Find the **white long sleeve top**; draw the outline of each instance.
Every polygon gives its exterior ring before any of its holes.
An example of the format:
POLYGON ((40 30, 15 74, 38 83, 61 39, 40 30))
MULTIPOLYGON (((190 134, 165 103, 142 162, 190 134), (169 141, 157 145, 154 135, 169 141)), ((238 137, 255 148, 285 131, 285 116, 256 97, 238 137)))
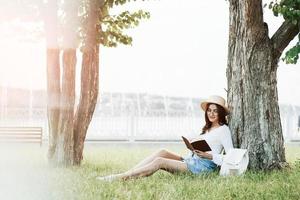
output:
POLYGON ((223 161, 223 156, 221 153, 224 148, 226 154, 233 146, 231 134, 230 130, 227 125, 223 125, 219 127, 212 130, 201 135, 200 134, 200 138, 206 140, 212 151, 206 152, 212 154, 212 160, 215 164, 220 165, 222 165, 223 161))

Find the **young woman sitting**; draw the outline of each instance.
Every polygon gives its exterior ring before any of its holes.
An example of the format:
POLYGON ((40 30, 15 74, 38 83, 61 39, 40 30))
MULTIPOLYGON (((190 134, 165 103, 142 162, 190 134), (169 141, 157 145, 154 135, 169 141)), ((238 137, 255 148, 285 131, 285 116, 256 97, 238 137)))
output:
POLYGON ((123 173, 99 177, 96 179, 110 181, 117 179, 126 180, 131 178, 144 177, 149 176, 160 170, 164 170, 171 173, 178 172, 185 172, 189 171, 194 174, 198 174, 206 172, 211 172, 216 169, 218 165, 221 165, 223 156, 221 153, 224 148, 226 153, 231 148, 233 148, 231 133, 227 125, 226 117, 229 113, 228 109, 225 105, 225 100, 219 96, 211 96, 205 101, 201 103, 201 107, 205 112, 205 126, 203 127, 202 132, 196 140, 203 139, 207 142, 211 149, 211 151, 204 152, 197 150, 190 152, 187 156, 183 157, 167 150, 163 149, 160 150, 147 157, 131 169, 123 173))

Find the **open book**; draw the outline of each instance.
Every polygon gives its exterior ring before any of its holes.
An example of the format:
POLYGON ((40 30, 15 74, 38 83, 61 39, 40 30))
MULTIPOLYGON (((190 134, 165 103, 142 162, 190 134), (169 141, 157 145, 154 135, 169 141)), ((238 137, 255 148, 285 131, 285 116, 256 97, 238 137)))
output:
POLYGON ((197 150, 203 151, 203 152, 207 151, 211 151, 211 149, 205 140, 198 140, 191 143, 190 144, 189 140, 182 136, 182 138, 186 145, 188 149, 192 151, 197 150))

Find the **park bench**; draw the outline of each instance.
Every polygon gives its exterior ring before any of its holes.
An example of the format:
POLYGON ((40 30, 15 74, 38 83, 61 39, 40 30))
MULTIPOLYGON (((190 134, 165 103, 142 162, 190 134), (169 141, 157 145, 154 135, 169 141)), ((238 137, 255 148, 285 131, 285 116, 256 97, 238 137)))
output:
POLYGON ((41 147, 42 143, 42 134, 43 130, 42 127, 0 127, 0 142, 3 143, 39 143, 41 147))

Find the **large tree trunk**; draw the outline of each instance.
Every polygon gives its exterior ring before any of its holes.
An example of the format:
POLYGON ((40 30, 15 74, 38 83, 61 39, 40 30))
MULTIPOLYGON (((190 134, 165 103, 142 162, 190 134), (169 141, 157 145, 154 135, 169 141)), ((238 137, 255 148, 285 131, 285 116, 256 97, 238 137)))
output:
POLYGON ((99 34, 99 25, 97 24, 100 12, 99 13, 100 1, 91 0, 89 9, 87 28, 87 36, 85 45, 82 49, 83 53, 82 67, 81 72, 81 87, 79 104, 76 113, 75 117, 74 140, 74 158, 75 164, 79 165, 83 157, 83 153, 84 143, 89 125, 93 115, 97 101, 99 86, 99 46, 97 43, 97 34, 99 34))
POLYGON ((230 0, 230 24, 228 58, 227 76, 228 82, 228 102, 231 112, 229 123, 232 133, 235 146, 249 149, 250 164, 249 165, 251 169, 266 169, 281 168, 285 161, 285 154, 278 102, 277 85, 276 71, 277 72, 278 55, 274 55, 273 44, 269 38, 267 24, 263 22, 263 16, 261 0, 230 0))

